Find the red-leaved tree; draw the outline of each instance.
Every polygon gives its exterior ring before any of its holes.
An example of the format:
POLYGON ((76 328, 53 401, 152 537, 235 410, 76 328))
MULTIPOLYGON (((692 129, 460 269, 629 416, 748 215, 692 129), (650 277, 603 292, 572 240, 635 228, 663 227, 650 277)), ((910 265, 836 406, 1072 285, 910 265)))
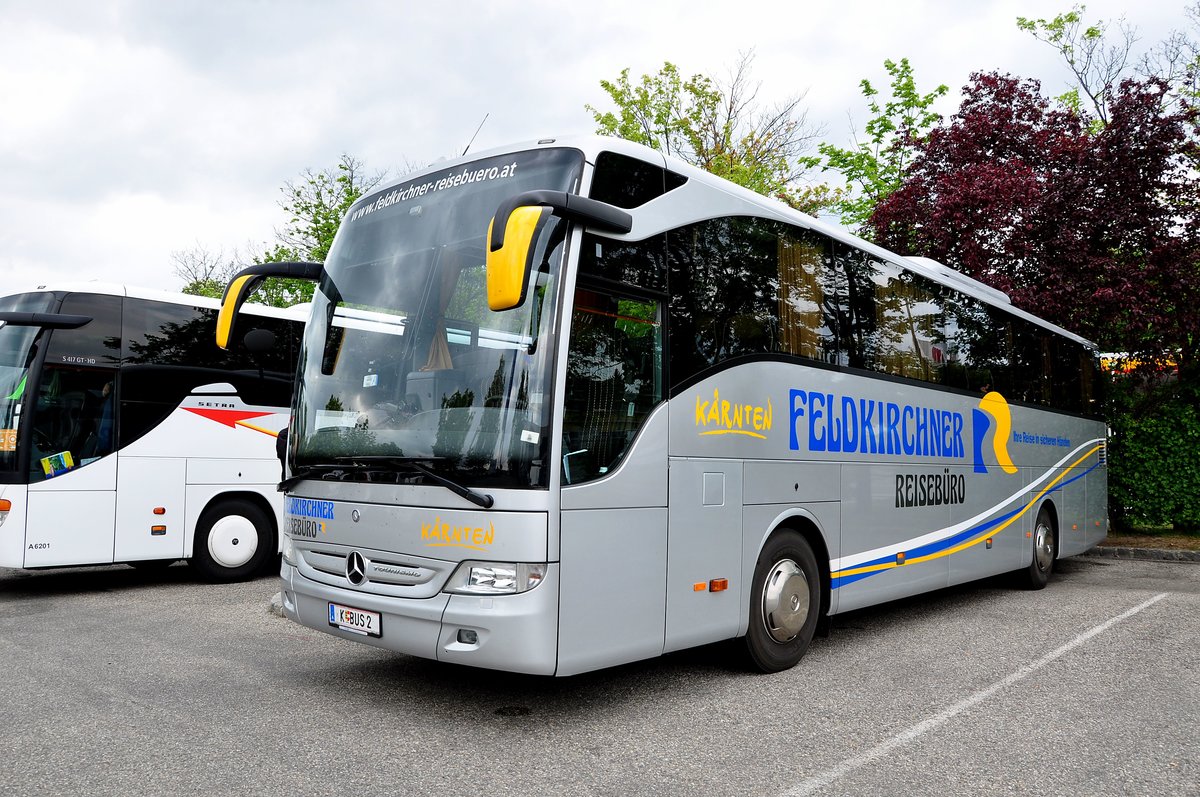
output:
POLYGON ((1178 357, 1182 366, 1196 362, 1200 347, 1200 185, 1196 107, 1164 108, 1165 83, 1155 80, 1122 82, 1111 99, 1109 123, 1093 132, 1088 119, 1042 95, 1038 82, 991 73, 973 75, 956 116, 929 134, 902 187, 876 208, 871 220, 878 242, 901 253, 930 256, 1011 294, 1014 304, 1097 341, 1102 349, 1134 353, 1146 358, 1178 357))

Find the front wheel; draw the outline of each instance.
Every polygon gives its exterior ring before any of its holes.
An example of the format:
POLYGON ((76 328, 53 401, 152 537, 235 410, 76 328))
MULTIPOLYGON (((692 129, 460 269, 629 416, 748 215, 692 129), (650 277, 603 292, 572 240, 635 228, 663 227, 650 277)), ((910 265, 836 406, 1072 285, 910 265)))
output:
POLYGON ((786 530, 773 535, 760 553, 753 580, 748 631, 745 638, 746 649, 751 662, 763 672, 774 673, 793 667, 806 652, 816 629, 821 606, 820 573, 810 545, 797 532, 786 530))
POLYGON ((191 563, 206 580, 223 583, 245 580, 259 573, 272 555, 273 528, 270 520, 262 509, 246 499, 229 499, 218 502, 204 511, 197 526, 191 563))

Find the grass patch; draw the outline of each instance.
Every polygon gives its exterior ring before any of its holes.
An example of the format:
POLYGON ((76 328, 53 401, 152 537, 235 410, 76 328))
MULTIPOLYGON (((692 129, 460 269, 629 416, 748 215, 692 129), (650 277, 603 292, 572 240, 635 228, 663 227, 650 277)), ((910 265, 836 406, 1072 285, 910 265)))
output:
POLYGON ((1111 528, 1105 540, 1099 544, 1105 546, 1200 551, 1200 533, 1176 531, 1172 526, 1133 526, 1125 528, 1111 528))

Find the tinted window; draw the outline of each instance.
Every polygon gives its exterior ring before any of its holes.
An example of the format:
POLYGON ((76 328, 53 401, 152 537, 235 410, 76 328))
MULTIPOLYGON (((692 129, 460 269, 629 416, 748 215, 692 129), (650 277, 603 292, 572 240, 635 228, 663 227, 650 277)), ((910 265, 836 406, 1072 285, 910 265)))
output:
POLYGON ((114 448, 115 365, 120 360, 120 335, 121 299, 115 296, 72 294, 66 297, 60 308, 60 313, 90 316, 93 321, 76 329, 52 330, 33 406, 32 445, 29 469, 31 483, 53 477, 86 465, 114 448))
POLYGON ((582 285, 576 292, 572 317, 563 424, 563 483, 572 484, 598 478, 617 466, 649 413, 663 399, 661 304, 582 285))
POLYGON ((1024 319, 845 244, 834 243, 818 233, 762 219, 728 218, 706 221, 668 233, 669 341, 672 386, 678 386, 706 370, 736 357, 777 353, 977 392, 998 391, 1010 400, 1077 412, 1095 411, 1094 355, 1081 346, 1024 319))
POLYGON ((193 365, 212 364, 223 364, 226 358, 215 345, 214 335, 215 313, 196 307, 129 298, 126 302, 123 332, 124 361, 133 364, 189 364, 193 365))
POLYGON ((831 250, 828 240, 816 233, 766 220, 747 218, 721 218, 694 225, 669 233, 668 259, 670 288, 670 343, 671 379, 676 385, 729 358, 776 352, 836 363, 838 355, 833 281, 829 273, 831 250))
POLYGON ((52 342, 47 362, 64 363, 85 363, 91 365, 117 365, 121 356, 121 323, 122 301, 120 297, 105 295, 81 294, 68 294, 58 311, 63 314, 81 315, 91 317, 92 321, 81 327, 71 330, 55 330, 52 334, 52 342))
POLYGON ((196 387, 213 383, 231 383, 247 405, 289 406, 302 324, 240 312, 231 337, 231 351, 221 350, 215 343, 216 310, 186 305, 127 298, 123 339, 126 366, 122 369, 120 413, 120 445, 127 445, 152 429, 177 407, 196 387), (242 342, 247 332, 260 327, 272 331, 276 342, 269 351, 259 354, 249 352, 242 342))
POLYGON ((945 362, 944 353, 945 339, 941 303, 929 283, 921 277, 902 270, 890 263, 876 262, 875 281, 876 339, 874 369, 886 373, 931 382, 942 382, 941 370, 945 362))
POLYGON ((779 330, 778 352, 829 362, 839 362, 836 312, 836 286, 832 266, 832 244, 825 236, 801 229, 777 226, 779 330))
POLYGON ((591 198, 623 208, 634 208, 644 204, 683 184, 686 179, 659 166, 612 152, 602 152, 597 158, 590 194, 591 198))
POLYGON ((579 269, 583 275, 645 288, 660 293, 667 290, 666 236, 658 235, 643 241, 629 242, 609 239, 586 233, 583 239, 579 269))
MULTIPOLYGON (((0 480, 10 481, 18 478, 18 454, 25 444, 19 443, 20 419, 26 397, 31 365, 38 352, 37 341, 42 332, 38 327, 7 324, 0 326, 0 480)), ((50 312, 59 300, 51 293, 35 293, 0 298, 0 310, 15 312, 50 312)))

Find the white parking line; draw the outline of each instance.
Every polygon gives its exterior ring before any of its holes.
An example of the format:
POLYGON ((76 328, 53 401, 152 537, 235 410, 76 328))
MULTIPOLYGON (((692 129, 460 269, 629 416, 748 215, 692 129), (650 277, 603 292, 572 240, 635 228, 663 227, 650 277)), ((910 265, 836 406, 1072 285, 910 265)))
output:
POLYGON ((813 776, 784 793, 782 797, 805 797, 843 777, 881 758, 901 746, 917 739, 985 700, 997 692, 1026 678, 1071 651, 1106 631, 1114 625, 1140 612, 1167 597, 1169 593, 1161 593, 1140 604, 1079 635, 1060 647, 1029 664, 1023 666, 1004 678, 956 703, 933 716, 889 738, 866 752, 845 760, 826 771, 813 776))

